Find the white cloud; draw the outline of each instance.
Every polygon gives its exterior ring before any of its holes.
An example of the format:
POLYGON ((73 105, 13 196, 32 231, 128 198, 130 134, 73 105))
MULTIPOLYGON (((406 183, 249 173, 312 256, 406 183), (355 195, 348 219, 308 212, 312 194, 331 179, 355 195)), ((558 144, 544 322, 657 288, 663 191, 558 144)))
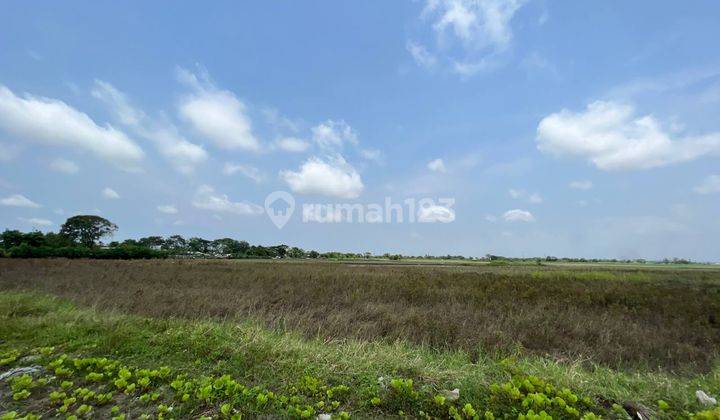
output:
MULTIPOLYGON (((453 45, 458 41, 464 52, 462 57, 449 58, 454 66, 454 71, 464 76, 469 76, 479 71, 491 68, 496 65, 496 57, 511 45, 513 37, 511 26, 511 20, 519 9, 525 4, 528 0, 427 0, 422 15, 423 19, 431 18, 433 22, 432 26, 437 36, 437 40, 440 50, 453 51, 453 45)), ((407 49, 416 60, 432 61, 431 57, 436 57, 432 53, 416 48, 411 48, 414 44, 408 43, 407 49)))
POLYGON ((527 0, 428 0, 423 15, 433 14, 438 17, 433 26, 434 30, 442 37, 449 31, 459 39, 467 49, 476 50, 491 47, 495 49, 504 49, 509 45, 512 39, 512 31, 510 27, 510 21, 518 10, 525 4, 527 0))
POLYGON ((458 74, 462 76, 468 77, 473 75, 482 71, 487 71, 492 69, 498 66, 497 62, 488 58, 484 58, 476 60, 467 60, 453 61, 453 71, 458 74))
POLYGON ((531 203, 538 204, 543 202, 543 200, 539 193, 534 193, 530 195, 529 194, 528 201, 531 203))
POLYGON ((379 164, 384 164, 384 155, 381 150, 373 149, 364 149, 360 151, 360 154, 364 159, 372 161, 379 164))
POLYGON ((119 199, 120 195, 114 190, 108 187, 107 187, 103 189, 101 193, 104 198, 113 200, 115 199, 119 199))
POLYGON ((231 91, 217 89, 204 74, 199 77, 181 68, 178 72, 178 80, 194 89, 194 93, 186 96, 179 102, 179 112, 182 117, 191 124, 198 133, 212 141, 219 147, 225 149, 238 149, 256 151, 260 150, 260 143, 253 133, 251 121, 246 111, 246 107, 231 91))
POLYGON ((20 217, 19 220, 30 225, 37 226, 49 226, 53 224, 53 222, 49 220, 40 218, 26 218, 20 217))
POLYGON ((309 148, 310 144, 305 140, 293 137, 287 137, 277 140, 275 144, 278 148, 286 152, 297 153, 304 152, 309 148))
POLYGON ((263 177, 259 169, 255 167, 248 165, 230 163, 226 163, 223 169, 223 174, 230 176, 239 173, 251 179, 255 182, 258 183, 262 182, 263 177))
POLYGON ((107 82, 96 80, 92 95, 109 105, 121 123, 133 129, 137 135, 154 142, 158 151, 172 164, 175 169, 182 173, 192 173, 196 166, 206 161, 208 155, 202 146, 190 142, 182 136, 174 125, 168 122, 157 122, 147 117, 143 111, 133 107, 130 103, 125 94, 107 82))
POLYGON ((124 94, 116 89, 113 85, 101 80, 95 80, 95 84, 91 92, 92 96, 104 102, 113 106, 113 110, 117 115, 122 123, 126 125, 138 125, 145 117, 144 113, 132 107, 124 94))
POLYGON ((535 219, 531 212, 519 209, 507 210, 503 215, 503 219, 508 222, 515 222, 519 221, 524 222, 534 222, 535 219))
POLYGON ((490 214, 489 214, 484 217, 484 219, 487 221, 491 223, 493 223, 497 222, 498 219, 497 216, 490 214))
POLYGON ((60 158, 51 161, 50 168, 58 172, 69 174, 74 174, 78 172, 79 168, 77 164, 72 161, 60 158))
POLYGON ((589 190, 593 188, 593 184, 591 181, 587 180, 578 180, 570 182, 569 187, 573 189, 584 190, 589 190))
POLYGON ((529 193, 526 191, 521 189, 519 190, 513 189, 509 189, 508 192, 511 198, 525 200, 531 203, 535 204, 539 204, 543 202, 542 196, 538 192, 533 193, 529 193))
POLYGON ((266 122, 272 126, 276 131, 280 132, 289 131, 295 133, 299 131, 301 123, 302 122, 294 121, 280 114, 279 110, 272 108, 264 108, 261 112, 265 118, 266 122))
POLYGON ((19 207, 38 208, 41 206, 24 196, 20 194, 13 194, 0 200, 0 204, 4 206, 19 207))
POLYGON ((432 205, 428 206, 424 206, 419 208, 418 213, 418 222, 440 222, 447 223, 451 222, 455 220, 455 212, 448 207, 440 205, 432 205))
POLYGON ((201 185, 196 192, 192 205, 197 208, 217 212, 230 213, 238 215, 255 215, 264 213, 264 208, 249 202, 234 202, 229 199, 227 195, 216 193, 213 187, 206 185, 201 185))
POLYGON ((151 138, 155 140, 158 149, 163 156, 167 158, 178 171, 182 173, 192 173, 195 167, 207 160, 208 154, 202 146, 189 142, 182 136, 178 132, 175 126, 171 125, 158 127, 146 133, 144 137, 151 138))
POLYGON ((516 199, 520 198, 526 192, 519 190, 511 189, 510 188, 508 192, 510 196, 510 197, 516 199))
POLYGON ((694 191, 699 194, 707 194, 720 193, 720 175, 711 175, 706 177, 702 183, 698 186, 694 188, 694 191))
POLYGON ((344 198, 357 198, 364 188, 361 178, 357 171, 340 156, 326 162, 318 157, 313 157, 304 162, 298 171, 281 171, 280 176, 294 192, 302 194, 316 194, 344 198))
POLYGON ((167 204, 169 205, 159 205, 157 206, 157 210, 162 213, 169 214, 177 214, 178 212, 177 208, 173 205, 167 204))
POLYGON ((87 115, 58 100, 27 95, 23 97, 17 96, 5 86, 0 85, 0 128, 26 141, 34 141, 57 146, 63 146, 92 153, 125 169, 137 170, 139 161, 144 157, 143 150, 124 133, 109 125, 103 127, 99 126, 87 115))
POLYGON ((406 49, 411 55, 416 63, 420 66, 427 68, 431 68, 435 66, 437 62, 437 58, 433 54, 428 51, 426 47, 421 44, 416 43, 409 40, 406 45, 406 49))
POLYGON ((601 170, 628 170, 647 169, 696 159, 711 154, 720 154, 720 133, 711 133, 706 135, 672 138, 670 134, 663 130, 659 122, 651 115, 636 117, 633 106, 610 102, 599 101, 589 104, 585 111, 575 113, 566 109, 543 118, 537 129, 537 146, 540 151, 557 156, 583 157, 601 170))
POLYGON ((443 173, 447 172, 444 162, 441 158, 436 158, 438 159, 431 160, 427 165, 428 169, 434 172, 443 173))
POLYGON ((345 143, 350 143, 354 145, 358 145, 357 133, 343 120, 338 121, 328 120, 312 128, 312 133, 313 139, 322 149, 331 151, 340 150, 345 143))

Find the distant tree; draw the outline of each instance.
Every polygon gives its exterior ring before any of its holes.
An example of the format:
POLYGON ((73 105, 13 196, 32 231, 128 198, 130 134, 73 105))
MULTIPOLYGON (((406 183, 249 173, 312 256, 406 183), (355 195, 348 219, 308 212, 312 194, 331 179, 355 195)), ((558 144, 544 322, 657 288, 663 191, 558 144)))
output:
POLYGON ((247 252, 247 256, 257 258, 272 258, 277 256, 276 250, 272 247, 266 247, 259 245, 255 246, 251 246, 247 252))
POLYGON ((242 240, 243 241, 238 241, 236 245, 237 249, 237 254, 242 255, 246 254, 250 248, 250 244, 246 241, 242 240))
POLYGON ((300 248, 296 247, 293 247, 288 250, 287 255, 288 257, 293 258, 304 258, 305 256, 305 251, 300 248))
POLYGON ((187 241, 187 245, 190 251, 194 252, 207 253, 209 252, 211 242, 207 240, 200 238, 196 237, 192 237, 187 241))
POLYGON ((312 250, 308 252, 308 256, 313 259, 316 259, 320 256, 319 252, 315 251, 316 250, 312 250))
POLYGON ((5 249, 9 249, 16 246, 19 246, 23 241, 24 234, 17 230, 6 230, 0 234, 0 245, 5 249))
POLYGON ((186 250, 187 246, 187 242, 182 236, 178 235, 172 235, 165 240, 161 248, 165 250, 170 250, 176 252, 181 252, 186 250))
POLYGON ((282 244, 275 246, 271 247, 273 250, 275 255, 280 258, 285 258, 287 254, 289 247, 286 245, 282 244))
POLYGON ((159 236, 151 236, 147 237, 144 237, 138 240, 139 245, 141 246, 155 249, 159 249, 164 243, 163 237, 159 236))
POLYGON ((212 241, 211 246, 212 251, 217 254, 222 254, 236 256, 244 255, 249 245, 248 243, 243 241, 242 242, 231 238, 223 238, 212 241))
POLYGON ((91 215, 77 215, 69 218, 61 227, 60 234, 66 237, 74 243, 78 243, 88 247, 94 247, 99 240, 103 237, 111 235, 117 230, 117 226, 106 219, 99 216, 91 215))

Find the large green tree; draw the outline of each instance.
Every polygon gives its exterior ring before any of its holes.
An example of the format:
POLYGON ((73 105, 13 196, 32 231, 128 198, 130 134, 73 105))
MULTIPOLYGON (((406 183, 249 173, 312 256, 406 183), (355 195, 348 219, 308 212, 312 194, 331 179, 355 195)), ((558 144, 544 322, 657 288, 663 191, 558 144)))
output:
POLYGON ((91 215, 79 215, 68 218, 65 223, 61 226, 60 234, 68 238, 73 242, 79 244, 89 247, 93 247, 102 237, 111 235, 117 230, 117 226, 108 220, 99 216, 91 215))

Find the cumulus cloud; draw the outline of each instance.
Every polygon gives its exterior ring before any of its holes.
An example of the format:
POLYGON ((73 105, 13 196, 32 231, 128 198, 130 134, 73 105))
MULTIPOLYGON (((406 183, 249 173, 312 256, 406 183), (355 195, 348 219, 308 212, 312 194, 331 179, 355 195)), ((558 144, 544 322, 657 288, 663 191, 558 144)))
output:
POLYGON ((416 43, 409 40, 406 45, 406 49, 411 55, 415 62, 420 66, 427 68, 431 68, 435 66, 437 62, 437 58, 433 54, 428 51, 426 47, 421 44, 416 43))
POLYGON ((101 193, 104 198, 113 200, 115 199, 119 199, 120 195, 114 190, 111 188, 107 187, 103 189, 101 193))
POLYGON ((720 193, 720 175, 710 175, 704 179, 704 180, 701 184, 694 188, 694 191, 699 194, 707 194, 720 193))
POLYGON ((190 142, 181 136, 174 125, 166 125, 157 127, 147 132, 144 136, 155 140, 158 149, 162 155, 170 161, 177 171, 185 174, 194 172, 195 167, 207 160, 208 154, 202 146, 190 142))
POLYGON ((589 190, 593 188, 593 184, 591 181, 587 180, 578 180, 570 182, 569 187, 573 189, 582 190, 589 190))
POLYGON ((293 137, 287 137, 279 139, 275 143, 276 147, 285 152, 298 153, 306 151, 309 148, 310 144, 305 140, 293 137))
POLYGON ((227 195, 215 192, 214 188, 208 185, 201 185, 198 189, 192 202, 192 205, 197 208, 216 212, 229 213, 239 215, 253 215, 262 214, 265 210, 260 206, 246 201, 240 202, 232 202, 227 195))
POLYGON ((77 164, 72 161, 60 158, 57 158, 50 163, 50 168, 58 172, 69 174, 74 174, 78 172, 79 168, 77 164))
POLYGON ((53 224, 52 221, 46 219, 38 218, 25 218, 21 217, 17 219, 27 224, 34 226, 50 226, 53 224))
POLYGON ((260 148, 260 143, 253 133, 251 120, 247 113, 245 104, 241 101, 230 91, 218 89, 209 79, 206 75, 197 75, 183 69, 178 69, 178 77, 180 81, 193 89, 193 93, 182 98, 179 104, 179 114, 201 135, 205 137, 222 149, 239 149, 257 152, 260 148))
POLYGON ((467 47, 475 50, 490 47, 498 49, 504 49, 509 45, 512 39, 512 31, 510 27, 510 21, 518 10, 525 4, 527 0, 428 0, 424 11, 425 15, 434 14, 437 18, 433 25, 434 30, 444 36, 448 31, 455 36, 467 47))
POLYGON ((157 149, 171 164, 177 170, 182 173, 192 173, 196 166, 206 161, 208 155, 202 146, 192 143, 182 136, 174 125, 168 122, 162 122, 154 121, 146 115, 143 111, 132 106, 126 95, 107 82, 96 80, 92 92, 93 96, 107 104, 115 114, 120 122, 133 129, 136 134, 155 143, 157 149))
POLYGON ((249 178, 255 182, 258 183, 262 182, 263 177, 259 169, 255 167, 248 165, 229 163, 229 162, 224 165, 223 172, 224 174, 230 176, 239 173, 249 178))
POLYGON ((0 200, 0 204, 4 206, 17 207, 38 208, 41 206, 24 196, 20 194, 13 194, 0 200))
POLYGON ((0 85, 0 128, 9 133, 25 141, 33 141, 56 146, 62 146, 89 152, 122 168, 136 170, 144 155, 142 149, 124 133, 109 125, 102 127, 98 125, 87 115, 58 100, 27 95, 20 97, 4 86, 0 85))
MULTIPOLYGON (((511 25, 511 21, 515 14, 527 1, 523 0, 427 0, 421 17, 434 20, 432 26, 436 34, 441 49, 449 49, 454 43, 459 42, 464 51, 464 57, 451 59, 454 63, 454 70, 463 75, 468 76, 485 69, 493 67, 493 61, 488 58, 494 56, 506 50, 511 44, 513 36, 511 25)), ((417 61, 419 57, 427 61, 432 54, 416 48, 409 44, 408 51, 417 61)))
POLYGON ((424 206, 419 208, 418 213, 418 221, 426 223, 431 222, 440 222, 447 223, 451 222, 455 220, 455 212, 450 208, 445 206, 439 205, 431 205, 429 206, 424 206))
POLYGON ((597 101, 588 105, 585 111, 575 112, 566 109, 543 118, 537 128, 537 146, 540 151, 556 156, 580 157, 586 159, 598 168, 604 170, 636 170, 653 168, 675 163, 690 161, 711 154, 720 154, 720 133, 714 133, 698 136, 674 136, 664 130, 658 120, 651 115, 636 117, 634 106, 612 102, 597 101))
POLYGON ((167 214, 178 214, 178 209, 173 205, 170 204, 166 205, 159 205, 156 207, 159 212, 167 214))
POLYGON ((505 212, 502 217, 505 221, 510 222, 534 222, 535 219, 531 212, 519 209, 513 209, 505 212))
POLYGON ((441 158, 436 158, 438 159, 431 160, 427 165, 428 169, 429 169, 434 172, 443 173, 447 172, 444 162, 441 158))
POLYGON ((322 149, 332 151, 341 149, 344 144, 349 143, 354 145, 358 144, 357 134, 345 121, 341 120, 337 121, 332 120, 328 120, 312 128, 312 135, 313 139, 322 149))
POLYGON ((326 161, 316 157, 312 157, 303 163, 298 171, 281 171, 280 176, 288 185, 292 191, 301 194, 315 194, 343 198, 357 198, 364 188, 361 178, 357 171, 341 157, 337 156, 326 161))

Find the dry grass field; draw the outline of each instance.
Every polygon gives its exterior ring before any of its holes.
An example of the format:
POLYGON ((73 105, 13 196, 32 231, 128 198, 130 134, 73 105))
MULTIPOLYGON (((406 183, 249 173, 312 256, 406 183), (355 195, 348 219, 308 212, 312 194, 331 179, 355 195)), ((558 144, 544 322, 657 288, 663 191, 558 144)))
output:
POLYGON ((666 371, 680 373, 706 372, 713 366, 720 348, 720 270, 653 269, 534 266, 411 266, 344 264, 325 262, 227 261, 221 260, 109 261, 87 260, 5 260, 0 260, 0 290, 40 292, 66 298, 85 306, 153 317, 255 319, 273 329, 300 331, 304 336, 328 340, 348 338, 389 341, 403 340, 437 350, 464 350, 473 360, 485 355, 501 356, 519 351, 560 361, 579 361, 621 369, 666 371))

